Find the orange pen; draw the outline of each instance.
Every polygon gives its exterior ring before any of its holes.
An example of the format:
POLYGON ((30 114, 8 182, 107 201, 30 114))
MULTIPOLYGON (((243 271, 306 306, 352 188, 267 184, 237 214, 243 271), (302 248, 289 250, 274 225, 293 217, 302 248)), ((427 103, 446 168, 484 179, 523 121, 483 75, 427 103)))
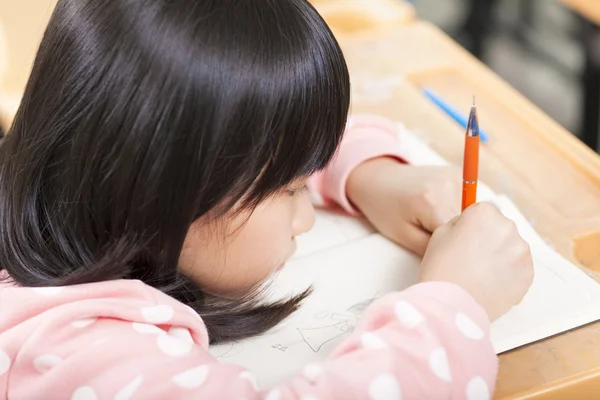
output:
POLYGON ((462 212, 471 205, 476 202, 479 160, 479 146, 480 140, 475 101, 473 98, 473 104, 470 111, 466 132, 464 153, 463 174, 463 184, 462 207, 462 212))

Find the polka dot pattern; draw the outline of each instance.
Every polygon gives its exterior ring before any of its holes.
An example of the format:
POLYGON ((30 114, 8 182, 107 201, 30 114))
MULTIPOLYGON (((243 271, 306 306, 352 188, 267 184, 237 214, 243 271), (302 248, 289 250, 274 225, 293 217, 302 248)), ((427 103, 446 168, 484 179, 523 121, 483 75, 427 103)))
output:
POLYGON ((322 367, 318 365, 314 364, 310 364, 306 366, 305 366, 303 370, 304 375, 309 381, 314 382, 315 382, 318 377, 323 371, 322 367))
MULTIPOLYGON (((37 314, 42 326, 56 326, 57 332, 47 331, 35 341, 0 335, 0 392, 9 374, 32 374, 41 384, 31 386, 31 395, 36 398, 44 398, 45 393, 35 389, 52 385, 54 380, 65 383, 68 377, 62 375, 72 369, 78 375, 67 385, 55 385, 52 393, 61 399, 92 400, 103 398, 131 400, 165 391, 175 396, 210 397, 214 388, 222 387, 224 398, 250 399, 259 396, 268 400, 282 400, 289 394, 283 386, 273 386, 261 391, 256 379, 261 377, 230 363, 237 345, 222 357, 224 364, 215 364, 213 348, 208 348, 208 336, 203 323, 195 318, 195 312, 158 291, 140 284, 132 288, 127 280, 99 285, 98 291, 76 288, 8 288, 15 291, 15 303, 39 308, 60 309, 64 323, 57 327, 44 311, 37 314), (15 360, 15 355, 24 342, 31 345, 25 357, 15 360), (126 362, 115 362, 115 351, 125 354, 126 362), (101 371, 113 371, 107 375, 101 371)), ((422 285, 423 296, 416 291, 386 295, 383 300, 374 302, 352 333, 338 349, 331 361, 300 365, 302 371, 288 382, 296 384, 298 400, 324 400, 334 395, 340 398, 354 397, 375 400, 398 400, 425 392, 438 393, 451 387, 454 394, 467 400, 490 400, 494 394, 493 377, 480 371, 491 371, 494 355, 489 350, 489 331, 486 321, 478 319, 477 308, 446 302, 427 294, 428 290, 437 290, 434 285, 422 285), (418 374, 420 379, 409 380, 400 374, 407 369, 418 374), (423 360, 419 369, 414 369, 410 359, 423 360), (434 341, 441 335, 445 341, 434 341)))
POLYGON ((457 327, 462 334, 466 337, 470 339, 476 340, 480 340, 484 338, 485 334, 484 332, 473 320, 463 313, 459 312, 456 316, 455 322, 457 327))
POLYGON ((177 337, 169 335, 159 335, 157 338, 157 346, 164 354, 175 357, 180 357, 185 355, 189 353, 192 347, 192 343, 181 339, 177 337))
POLYGON ((209 372, 209 367, 206 365, 202 365, 197 367, 190 369, 177 375, 172 378, 172 381, 179 386, 183 388, 190 389, 194 389, 198 388, 202 386, 206 380, 209 372))
POLYGON ((189 313, 198 319, 201 319, 200 315, 191 307, 186 305, 185 307, 186 307, 189 313))
POLYGON ((279 400, 282 398, 281 393, 279 389, 274 389, 270 391, 265 399, 266 400, 279 400))
POLYGON ((385 349, 390 347, 382 338, 380 338, 377 334, 370 332, 366 332, 361 335, 361 343, 364 348, 369 349, 385 349))
POLYGON ((194 342, 189 330, 187 328, 177 327, 173 327, 169 329, 168 334, 172 336, 176 337, 183 341, 187 343, 194 343, 194 342))
POLYGON ((158 327, 157 326, 145 323, 134 322, 132 325, 133 329, 137 332, 144 335, 157 335, 166 334, 166 332, 158 327))
POLYGON ((483 378, 478 376, 472 379, 468 382, 466 392, 466 396, 467 400, 490 400, 491 396, 488 386, 483 378))
POLYGON ((451 382, 451 375, 450 368, 447 356, 445 349, 440 347, 433 350, 429 358, 429 366, 432 372, 439 378, 447 382, 451 382))
POLYGON ((395 377, 391 374, 383 374, 374 379, 370 385, 368 390, 370 399, 373 400, 402 400, 402 394, 400 385, 395 377))
POLYGON ((34 359, 33 364, 35 369, 39 372, 43 374, 49 371, 62 362, 61 358, 55 355, 51 354, 46 354, 38 357, 34 359))
POLYGON ((97 400, 98 397, 92 388, 88 386, 84 386, 79 388, 75 390, 71 398, 71 400, 97 400))
POLYGON ((396 305, 394 309, 396 315, 402 324, 409 328, 414 328, 425 320, 422 315, 413 305, 405 301, 399 301, 396 305))
POLYGON ((249 381, 255 391, 259 391, 259 387, 256 378, 248 371, 243 371, 239 376, 240 379, 244 379, 249 381))
POLYGON ((143 375, 140 375, 134 379, 123 388, 115 395, 114 400, 129 400, 133 398, 136 392, 143 383, 143 375))
POLYGON ((145 321, 152 324, 163 324, 169 322, 174 314, 173 308, 167 305, 156 305, 158 306, 145 307, 141 308, 141 313, 145 321))

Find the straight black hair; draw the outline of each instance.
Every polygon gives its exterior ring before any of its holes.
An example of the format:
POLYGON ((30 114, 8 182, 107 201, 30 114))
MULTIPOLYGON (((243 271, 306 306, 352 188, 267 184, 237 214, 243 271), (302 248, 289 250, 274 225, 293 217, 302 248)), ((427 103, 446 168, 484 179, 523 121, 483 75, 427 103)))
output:
POLYGON ((177 269, 185 235, 193 222, 210 211, 222 215, 240 201, 249 209, 294 180, 322 169, 334 155, 345 127, 350 98, 349 76, 342 52, 324 21, 306 0, 59 0, 41 43, 20 108, 0 152, 0 265, 17 284, 30 287, 71 285, 118 279, 138 279, 193 307, 205 320, 212 342, 234 340, 266 331, 293 312, 307 293, 273 304, 264 304, 254 296, 235 302, 209 296, 177 269))

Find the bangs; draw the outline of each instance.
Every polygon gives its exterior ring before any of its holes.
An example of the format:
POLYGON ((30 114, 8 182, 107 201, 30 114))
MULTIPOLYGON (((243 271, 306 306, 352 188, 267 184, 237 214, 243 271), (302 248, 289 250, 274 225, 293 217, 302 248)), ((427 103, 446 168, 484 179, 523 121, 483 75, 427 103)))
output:
POLYGON ((272 19, 262 14, 261 21, 266 30, 280 30, 281 34, 277 37, 270 37, 252 57, 254 62, 248 63, 242 85, 236 86, 240 95, 235 120, 249 122, 243 127, 236 127, 237 140, 243 141, 253 149, 242 158, 243 170, 233 191, 239 194, 234 201, 243 198, 242 206, 252 206, 298 178, 308 176, 324 168, 335 154, 345 130, 350 102, 350 84, 347 66, 339 45, 326 25, 307 2, 296 2, 295 7, 307 9, 300 14, 305 18, 299 18, 281 27, 283 19, 278 14, 284 7, 280 4, 273 12, 272 19), (276 29, 266 26, 270 23, 281 25, 276 29))

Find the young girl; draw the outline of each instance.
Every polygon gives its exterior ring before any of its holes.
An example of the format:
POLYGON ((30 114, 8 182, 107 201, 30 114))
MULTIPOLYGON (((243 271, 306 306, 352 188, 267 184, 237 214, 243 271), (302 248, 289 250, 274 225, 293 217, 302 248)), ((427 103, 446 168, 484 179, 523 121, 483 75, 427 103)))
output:
POLYGON ((0 152, 0 264, 5 278, 0 293, 0 392, 6 398, 137 399, 426 399, 488 399, 493 391, 497 362, 489 337, 489 323, 520 301, 532 280, 532 256, 513 225, 491 206, 477 204, 455 219, 459 197, 458 182, 452 170, 411 167, 401 162, 394 125, 377 117, 354 116, 347 125, 350 90, 348 73, 340 48, 318 13, 304 0, 60 0, 45 34, 18 114, 0 152), (368 308, 355 332, 323 364, 307 366, 297 377, 272 388, 257 388, 251 373, 238 366, 219 363, 208 354, 209 343, 238 339, 266 331, 294 311, 308 293, 273 305, 260 302, 260 286, 294 253, 294 238, 312 227, 313 209, 304 190, 306 183, 315 193, 355 214, 362 213, 385 235, 423 256, 420 282, 407 290, 382 297, 368 308))

